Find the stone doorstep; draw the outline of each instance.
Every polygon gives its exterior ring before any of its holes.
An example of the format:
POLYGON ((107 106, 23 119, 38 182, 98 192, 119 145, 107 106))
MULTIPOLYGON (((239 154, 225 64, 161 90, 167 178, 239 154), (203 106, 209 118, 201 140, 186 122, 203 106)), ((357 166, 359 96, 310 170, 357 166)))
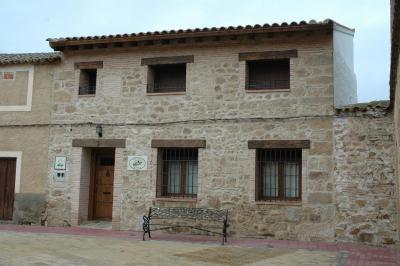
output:
MULTIPOLYGON (((263 246, 273 248, 303 249, 327 251, 335 251, 339 253, 335 265, 358 265, 382 265, 383 262, 386 265, 400 265, 400 247, 376 247, 350 243, 334 242, 319 242, 303 241, 281 240, 258 239, 250 238, 228 238, 227 245, 231 245, 254 248, 263 246)), ((142 231, 115 231, 103 229, 99 229, 79 227, 55 227, 29 226, 10 224, 0 224, 0 231, 8 231, 24 233, 42 233, 59 234, 83 236, 100 237, 109 237, 142 241, 142 231)), ((219 236, 191 235, 183 234, 170 234, 158 232, 153 232, 151 241, 172 241, 189 242, 209 244, 219 244, 221 239, 219 236)))

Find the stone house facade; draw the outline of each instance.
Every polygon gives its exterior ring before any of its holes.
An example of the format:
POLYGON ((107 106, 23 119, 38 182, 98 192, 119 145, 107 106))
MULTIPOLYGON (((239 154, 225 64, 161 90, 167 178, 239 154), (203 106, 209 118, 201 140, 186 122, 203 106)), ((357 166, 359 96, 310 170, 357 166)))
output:
MULTIPOLYGON (((42 218, 48 226, 77 226, 90 220, 110 219, 114 230, 140 229, 142 216, 153 206, 172 206, 218 208, 229 210, 230 235, 285 239, 362 242, 378 245, 389 245, 398 243, 397 213, 398 203, 396 188, 394 130, 393 115, 382 102, 357 106, 356 81, 353 69, 353 53, 352 40, 354 31, 330 20, 318 23, 314 21, 288 24, 171 31, 125 35, 49 39, 50 45, 61 59, 50 67, 51 76, 43 81, 50 84, 47 113, 41 117, 45 133, 41 134, 47 146, 45 157, 46 183, 38 185, 46 195, 46 208, 42 218)), ((0 129, 0 135, 12 126, 6 125, 0 129)), ((22 118, 13 121, 23 125, 22 118)), ((43 181, 43 171, 37 174, 43 181)))

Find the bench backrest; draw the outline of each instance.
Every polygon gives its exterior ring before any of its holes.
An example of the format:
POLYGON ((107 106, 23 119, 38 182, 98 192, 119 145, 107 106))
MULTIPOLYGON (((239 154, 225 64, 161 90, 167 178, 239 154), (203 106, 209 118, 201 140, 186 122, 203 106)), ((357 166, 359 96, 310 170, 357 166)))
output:
POLYGON ((198 208, 173 207, 151 207, 150 213, 151 219, 168 219, 181 218, 197 220, 201 220, 214 221, 223 222, 227 217, 227 210, 208 209, 198 208))

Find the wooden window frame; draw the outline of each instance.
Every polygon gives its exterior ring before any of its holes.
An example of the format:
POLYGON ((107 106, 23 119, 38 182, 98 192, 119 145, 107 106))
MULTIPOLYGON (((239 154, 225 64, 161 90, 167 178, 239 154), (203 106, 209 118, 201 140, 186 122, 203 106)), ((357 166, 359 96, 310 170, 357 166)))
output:
POLYGON ((98 73, 97 68, 79 68, 79 82, 78 95, 81 96, 96 96, 97 86, 98 73), (88 79, 89 79, 88 83, 87 88, 84 88, 81 83, 81 77, 84 72, 86 72, 86 75, 89 75, 88 79), (94 81, 94 86, 89 83, 91 83, 90 80, 91 80, 90 75, 94 75, 90 72, 94 71, 95 78, 94 81))
POLYGON ((168 94, 185 94, 187 87, 187 64, 183 63, 178 63, 174 64, 151 65, 148 66, 146 93, 151 95, 168 94), (179 86, 175 88, 157 88, 157 72, 159 76, 161 71, 166 71, 169 67, 178 69, 179 68, 183 68, 176 72, 183 76, 182 85, 184 82, 184 86, 179 86), (162 67, 165 70, 161 70, 162 67))
POLYGON ((81 96, 94 96, 96 95, 97 87, 98 73, 97 69, 102 69, 103 67, 103 61, 88 61, 84 62, 75 62, 74 65, 75 70, 79 70, 79 76, 78 95, 81 96), (94 89, 89 87, 91 86, 89 85, 88 84, 88 88, 84 89, 81 88, 81 76, 83 71, 95 71, 96 76, 94 89))
POLYGON ((245 92, 263 92, 290 91, 290 59, 298 57, 298 52, 295 48, 291 50, 270 51, 252 52, 242 52, 238 54, 238 61, 246 61, 245 84, 245 92), (275 60, 289 60, 289 73, 288 88, 270 88, 264 87, 266 88, 249 89, 249 74, 250 76, 249 67, 249 63, 253 62, 268 61, 272 61, 275 60))
MULTIPOLYGON (((286 91, 290 90, 291 85, 290 84, 290 61, 289 57, 284 59, 274 59, 252 60, 246 61, 245 92, 258 92, 279 91, 286 91), (264 79, 260 82, 265 84, 258 85, 250 84, 250 78, 252 74, 251 69, 257 68, 256 64, 274 65, 273 64, 285 65, 285 69, 287 63, 287 74, 285 70, 284 74, 288 76, 288 78, 282 79, 264 79), (284 82, 284 85, 280 85, 276 81, 284 82), (271 82, 271 85, 267 85, 267 81, 271 82)), ((284 72, 280 73, 281 74, 284 72)))
POLYGON ((196 179, 197 183, 195 187, 197 186, 196 193, 186 193, 186 175, 188 170, 187 167, 187 161, 196 161, 198 168, 198 148, 189 147, 187 148, 178 147, 180 148, 166 147, 157 147, 157 162, 156 195, 156 199, 169 198, 179 198, 196 199, 198 191, 198 171, 196 179), (196 151, 195 160, 180 160, 179 163, 180 174, 179 179, 179 193, 169 193, 168 190, 168 167, 164 159, 164 155, 165 151, 174 149, 182 150, 189 149, 196 151))
POLYGON ((194 55, 185 55, 183 56, 157 57, 149 58, 141 58, 141 66, 147 66, 147 82, 146 91, 147 95, 181 95, 186 93, 187 85, 187 63, 194 63, 194 55), (185 81, 184 79, 185 86, 182 88, 163 90, 165 91, 155 91, 155 72, 157 71, 157 67, 163 66, 166 68, 169 66, 177 66, 180 65, 184 66, 184 71, 185 81))
POLYGON ((256 148, 255 165, 255 200, 259 202, 301 202, 302 198, 302 149, 296 148, 291 148, 289 149, 285 148, 281 149, 273 148, 256 148), (297 162, 298 168, 297 185, 298 197, 288 197, 284 195, 285 189, 284 163, 289 161, 287 160, 271 160, 271 162, 278 162, 278 192, 276 197, 262 195, 264 186, 263 182, 264 178, 260 172, 261 166, 260 153, 266 150, 271 150, 270 151, 277 150, 296 151, 300 153, 300 157, 295 160, 291 160, 297 162))

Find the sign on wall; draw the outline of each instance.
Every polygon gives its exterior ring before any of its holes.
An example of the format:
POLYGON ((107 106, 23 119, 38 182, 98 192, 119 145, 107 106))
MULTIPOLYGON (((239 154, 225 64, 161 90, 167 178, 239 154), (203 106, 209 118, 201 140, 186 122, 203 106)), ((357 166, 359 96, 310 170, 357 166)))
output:
POLYGON ((55 159, 54 170, 66 170, 66 157, 64 156, 56 156, 55 159))
POLYGON ((130 170, 142 171, 147 170, 147 156, 142 155, 138 155, 136 156, 128 156, 128 162, 127 169, 130 170))

